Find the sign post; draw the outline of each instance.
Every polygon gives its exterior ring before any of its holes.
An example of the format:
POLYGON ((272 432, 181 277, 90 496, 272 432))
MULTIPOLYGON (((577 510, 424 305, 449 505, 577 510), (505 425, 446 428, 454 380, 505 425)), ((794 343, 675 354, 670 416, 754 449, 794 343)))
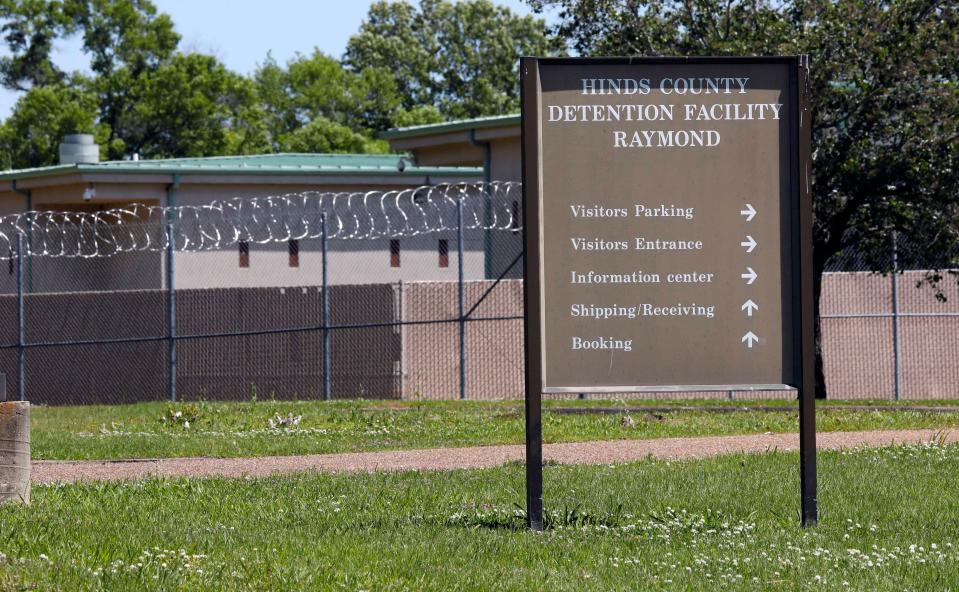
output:
POLYGON ((527 487, 529 527, 542 530, 541 393, 785 390, 799 392, 802 524, 817 522, 814 393, 810 170, 810 120, 806 59, 798 57, 764 58, 523 58, 521 65, 525 251, 527 487))

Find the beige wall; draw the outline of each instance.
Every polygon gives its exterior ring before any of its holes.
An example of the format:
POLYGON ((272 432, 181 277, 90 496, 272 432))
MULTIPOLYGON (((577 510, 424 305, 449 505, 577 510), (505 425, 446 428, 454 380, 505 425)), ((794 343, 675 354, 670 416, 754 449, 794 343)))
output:
MULTIPOLYGON (((390 239, 330 239, 328 248, 329 280, 331 284, 356 284, 435 280, 455 281, 457 277, 457 237, 454 231, 419 237, 400 238, 400 264, 398 268, 390 267, 390 239), (445 269, 439 266, 439 239, 446 239, 449 252, 449 265, 445 269)), ((238 246, 232 245, 222 250, 176 253, 176 287, 182 288, 284 286, 314 286, 322 283, 322 263, 321 240, 305 239, 300 242, 299 267, 289 267, 288 245, 284 243, 250 244, 250 268, 239 268, 238 246)), ((184 186, 177 196, 177 205, 200 205, 225 197, 262 197, 317 190, 307 186, 254 186, 239 187, 184 186)), ((467 231, 465 238, 464 272, 467 278, 483 278, 484 269, 483 234, 477 231, 467 231)), ((321 189, 325 192, 353 192, 361 190, 355 186, 329 186, 321 189)), ((447 203, 446 219, 455 220, 455 209, 447 203)), ((380 190, 403 189, 407 187, 387 186, 380 190)), ((351 215, 342 209, 339 214, 348 219, 351 215)), ((330 220, 330 228, 335 227, 335 221, 330 220)))
MULTIPOLYGON (((328 277, 330 284, 367 284, 433 280, 456 281, 458 270, 456 234, 449 232, 444 234, 400 239, 400 268, 390 267, 389 239, 359 240, 329 240, 328 260, 329 270, 328 277), (438 241, 445 237, 448 245, 448 268, 439 267, 438 241)), ((320 240, 300 241, 299 267, 289 267, 288 246, 284 244, 250 245, 250 268, 240 268, 238 247, 234 245, 224 250, 193 253, 177 253, 175 263, 177 288, 192 288, 282 286, 314 286, 322 284, 322 255, 320 240)), ((464 273, 467 278, 476 279, 484 277, 483 239, 480 233, 472 231, 467 233, 465 244, 464 273)))
MULTIPOLYGON (((422 140, 394 141, 393 145, 398 148, 409 149, 418 165, 425 166, 481 166, 483 162, 483 150, 480 146, 469 143, 467 132, 455 133, 422 140)), ((514 181, 518 182, 522 180, 521 160, 521 142, 519 134, 519 127, 477 131, 476 137, 477 142, 490 142, 491 181, 514 181)))
POLYGON ((491 140, 491 181, 505 181, 522 182, 522 155, 520 137, 491 140))

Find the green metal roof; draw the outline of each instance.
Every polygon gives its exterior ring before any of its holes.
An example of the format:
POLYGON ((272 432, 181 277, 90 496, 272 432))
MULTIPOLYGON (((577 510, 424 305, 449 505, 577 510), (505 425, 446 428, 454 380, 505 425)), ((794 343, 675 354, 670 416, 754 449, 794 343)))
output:
POLYGON ((10 180, 79 173, 130 174, 163 174, 258 175, 393 175, 410 176, 433 175, 473 177, 482 175, 482 169, 477 167, 416 167, 407 156, 401 155, 279 153, 273 154, 147 160, 106 161, 92 164, 70 164, 0 172, 0 180, 10 180))
POLYGON ((509 115, 491 116, 459 120, 441 123, 413 126, 401 128, 395 128, 382 133, 380 137, 386 139, 403 139, 421 136, 486 128, 511 126, 520 124, 520 114, 507 114, 509 115))

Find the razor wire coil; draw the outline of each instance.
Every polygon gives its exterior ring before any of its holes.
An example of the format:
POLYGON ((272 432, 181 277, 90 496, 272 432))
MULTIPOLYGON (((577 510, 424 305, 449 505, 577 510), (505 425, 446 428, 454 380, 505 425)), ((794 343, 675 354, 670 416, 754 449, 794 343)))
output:
POLYGON ((321 238, 325 217, 327 238, 361 240, 410 237, 458 229, 458 204, 462 202, 464 230, 520 230, 519 206, 523 184, 514 182, 442 184, 395 190, 356 192, 329 192, 309 191, 259 197, 233 197, 197 205, 157 206, 138 203, 94 212, 72 211, 31 211, 0 216, 0 261, 17 257, 17 244, 22 243, 25 256, 80 258, 109 257, 120 253, 162 251, 172 247, 176 251, 202 251, 220 249, 242 242, 261 244, 321 238))

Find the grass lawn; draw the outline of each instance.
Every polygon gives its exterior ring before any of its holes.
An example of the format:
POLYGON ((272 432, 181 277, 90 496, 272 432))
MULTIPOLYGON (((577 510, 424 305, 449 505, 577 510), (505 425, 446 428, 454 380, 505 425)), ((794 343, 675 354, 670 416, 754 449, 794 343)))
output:
POLYGON ((933 444, 820 454, 820 527, 804 530, 798 527, 798 455, 779 453, 678 462, 648 461, 615 466, 548 466, 544 474, 550 529, 542 535, 525 532, 519 504, 524 502, 523 468, 517 464, 477 471, 343 475, 318 474, 247 480, 158 480, 35 487, 32 507, 0 506, 0 590, 553 590, 951 590, 959 590, 959 446, 933 444))
MULTIPOLYGON (((396 401, 304 402, 263 401, 223 403, 149 403, 113 406, 41 407, 32 408, 32 454, 34 459, 84 459, 282 455, 414 448, 523 443, 524 429, 522 402, 400 402, 396 401), (278 418, 300 418, 296 425, 279 425, 278 418)), ((782 410, 721 413, 685 409, 650 413, 627 410, 638 402, 584 401, 547 401, 543 430, 545 442, 714 435, 797 431, 796 402, 655 401, 651 403, 663 407, 732 406, 751 404, 778 407, 782 410), (570 414, 549 412, 549 409, 622 406, 623 414, 570 414), (633 422, 623 421, 627 413, 633 422)), ((830 402, 818 405, 818 430, 823 431, 959 427, 959 402, 952 400, 956 413, 908 411, 889 403, 876 411, 842 409, 840 403, 830 402)))

